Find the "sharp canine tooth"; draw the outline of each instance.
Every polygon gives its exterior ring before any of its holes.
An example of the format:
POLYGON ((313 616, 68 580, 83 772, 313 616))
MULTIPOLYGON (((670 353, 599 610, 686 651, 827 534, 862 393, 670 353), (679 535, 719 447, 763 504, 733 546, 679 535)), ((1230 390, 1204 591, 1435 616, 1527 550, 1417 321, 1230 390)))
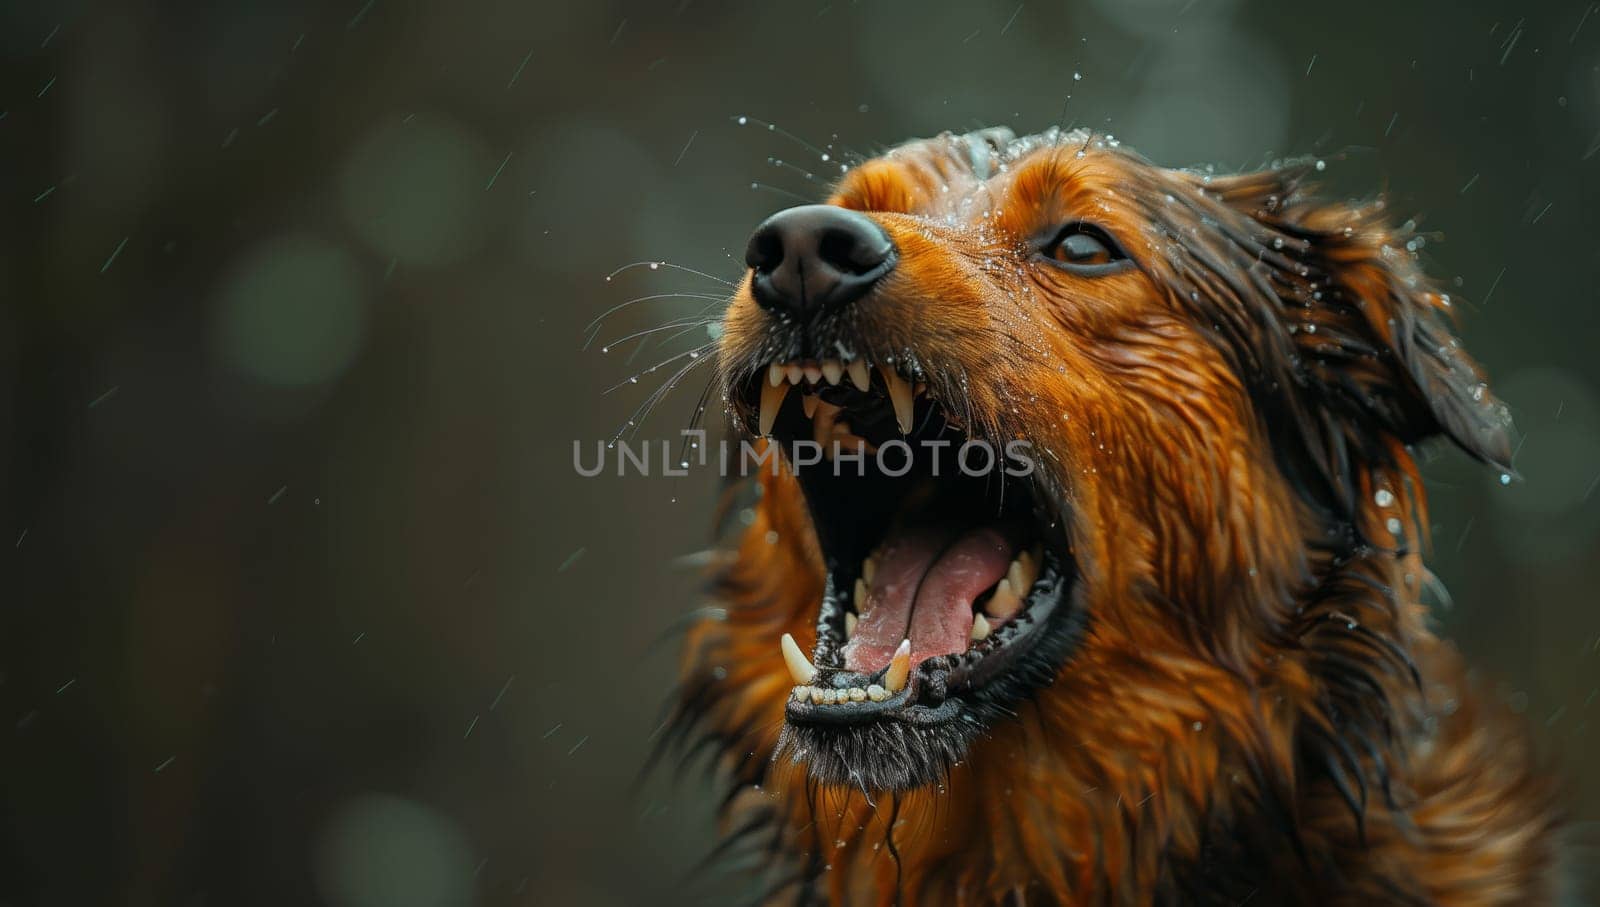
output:
POLYGON ((856 630, 859 619, 855 613, 850 612, 846 612, 844 622, 845 632, 847 639, 852 638, 856 630))
POLYGON ((802 370, 804 376, 807 381, 812 384, 818 383, 822 378, 822 373, 821 369, 814 365, 805 365, 802 370))
POLYGON ((969 637, 974 641, 980 641, 986 638, 990 634, 991 630, 990 625, 982 613, 975 614, 969 637))
POLYGON ((881 686, 877 684, 871 684, 866 689, 866 694, 869 699, 876 702, 880 702, 888 698, 888 692, 881 686))
POLYGON ((784 379, 784 366, 778 362, 774 362, 769 365, 768 381, 770 385, 776 386, 782 383, 784 379))
MULTIPOLYGON (((870 585, 877 568, 877 563, 874 557, 870 556, 863 561, 861 568, 861 577, 870 585)), ((858 610, 860 610, 860 602, 858 601, 858 610)))
POLYGON ((817 409, 820 398, 814 394, 804 394, 802 397, 803 410, 807 419, 813 418, 817 409))
POLYGON ((786 366, 786 375, 788 380, 791 385, 799 383, 803 375, 802 369, 798 364, 791 363, 786 366))
POLYGON ((837 360, 830 359, 823 362, 821 368, 822 375, 830 385, 837 385, 843 376, 843 368, 837 360))
POLYGON ((1008 576, 1012 579, 1013 589, 1022 595, 1027 595, 1038 575, 1037 561, 1030 552, 1024 551, 1017 555, 1011 566, 1008 576))
POLYGON ((851 380, 860 391, 867 392, 870 388, 870 377, 866 360, 857 358, 848 364, 847 369, 851 380))
POLYGON ((861 578, 857 578, 854 589, 854 602, 857 614, 865 614, 868 610, 868 588, 866 582, 861 578))
POLYGON ((983 609, 989 616, 1002 620, 1009 618, 1014 615, 1021 609, 1022 603, 1020 596, 1016 593, 1011 584, 1009 578, 1002 578, 998 584, 994 594, 983 609))
POLYGON ((805 685, 811 683, 817 677, 817 671, 800 649, 791 634, 786 633, 781 637, 780 647, 787 667, 797 684, 805 685))
POLYGON ((789 390, 789 385, 780 384, 763 386, 761 394, 759 420, 759 434, 763 436, 769 435, 778 413, 789 390))
POLYGON ((897 421, 902 434, 910 434, 913 424, 913 393, 910 384, 890 368, 880 364, 879 369, 884 376, 897 421))
POLYGON ((910 646, 909 639, 903 639, 893 656, 883 681, 884 688, 890 693, 897 693, 905 688, 910 673, 910 646))

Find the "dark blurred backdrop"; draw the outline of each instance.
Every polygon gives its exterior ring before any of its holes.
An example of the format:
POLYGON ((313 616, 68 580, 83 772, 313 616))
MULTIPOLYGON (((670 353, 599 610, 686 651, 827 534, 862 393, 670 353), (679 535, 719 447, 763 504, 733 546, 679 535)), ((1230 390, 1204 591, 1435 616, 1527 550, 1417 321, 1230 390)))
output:
MULTIPOLYGON (((588 323, 608 307, 649 294, 725 295, 750 227, 773 209, 819 196, 835 162, 913 136, 999 123, 1025 132, 1064 122, 1108 131, 1165 164, 1243 168, 1286 154, 1324 154, 1335 194, 1392 193, 1396 215, 1421 219, 1430 267, 1464 301, 1464 335, 1519 418, 1518 480, 1507 485, 1451 454, 1431 458, 1435 565, 1455 597, 1440 619, 1569 773, 1576 816, 1600 816, 1595 700, 1600 681, 1600 367, 1593 314, 1600 257, 1600 5, 1581 2, 1270 3, 1233 0, 914 2, 271 2, 40 4, 0 4, 0 844, 0 904, 439 904, 716 903, 738 888, 723 871, 689 871, 711 843, 710 790, 697 774, 635 782, 673 675, 672 621, 702 603, 682 561, 709 540, 714 477, 577 478, 570 444, 609 436, 667 373, 627 377, 708 339, 704 326, 599 350, 608 341, 703 309, 696 295, 648 300, 617 313, 586 348, 588 323), (643 267, 607 274, 652 259, 712 274, 643 267)), ((640 438, 672 439, 692 410, 701 372, 642 424, 640 438)))

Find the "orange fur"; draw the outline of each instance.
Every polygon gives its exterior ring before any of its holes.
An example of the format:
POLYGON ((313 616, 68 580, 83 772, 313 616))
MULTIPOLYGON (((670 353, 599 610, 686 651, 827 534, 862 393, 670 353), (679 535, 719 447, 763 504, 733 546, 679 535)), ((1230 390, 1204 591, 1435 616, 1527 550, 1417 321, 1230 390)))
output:
MULTIPOLYGON (((773 901, 876 904, 1407 903, 1459 906, 1550 902, 1559 828, 1520 728, 1470 688, 1455 652, 1432 634, 1422 600, 1424 497, 1410 445, 1442 433, 1489 462, 1504 461, 1504 428, 1473 367, 1435 320, 1450 302, 1427 283, 1378 206, 1320 203, 1306 192, 1303 166, 1219 179, 1159 168, 1105 141, 1080 134, 1022 141, 981 133, 996 175, 982 180, 969 162, 973 138, 948 136, 905 146, 852 170, 829 202, 870 213, 901 249, 901 262, 862 317, 876 345, 959 367, 965 398, 952 404, 992 437, 1029 438, 1062 499, 1090 622, 1087 636, 1051 685, 982 736, 942 786, 897 795, 811 786, 801 765, 772 759, 790 685, 775 640, 788 631, 809 648, 824 577, 805 504, 791 474, 761 475, 754 511, 715 578, 726 611, 692 627, 685 651, 681 717, 714 744, 733 785, 727 827, 766 830, 772 855, 791 872, 773 876, 773 901), (1028 264, 1020 248, 1039 224, 1091 217, 1118 238, 1139 267, 1092 281, 1028 264)), ((767 317, 740 288, 725 319, 723 371, 750 357, 767 317)))

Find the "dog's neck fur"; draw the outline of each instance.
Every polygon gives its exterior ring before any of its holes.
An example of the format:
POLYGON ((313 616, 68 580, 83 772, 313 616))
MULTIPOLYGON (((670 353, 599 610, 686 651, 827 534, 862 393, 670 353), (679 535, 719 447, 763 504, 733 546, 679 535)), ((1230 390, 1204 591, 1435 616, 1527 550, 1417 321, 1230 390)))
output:
MULTIPOLYGON (((1120 663, 1064 670, 1050 697, 1024 703, 1015 720, 994 726, 939 788, 896 795, 822 788, 807 781, 803 764, 772 761, 777 735, 762 711, 779 712, 786 686, 712 723, 743 730, 714 738, 734 776, 727 822, 793 862, 774 901, 925 904, 1265 903, 1538 904, 1551 853, 1549 801, 1514 733, 1500 740, 1474 703, 1455 655, 1426 629, 1420 592, 1428 577, 1416 553, 1376 546, 1334 554, 1309 545, 1279 567, 1301 572, 1294 620, 1283 628, 1262 673, 1254 677, 1220 667, 1214 652, 1187 657, 1128 649, 1094 654, 1120 663), (1450 848, 1475 848, 1481 855, 1462 861, 1450 848), (1113 688, 1094 678, 1139 678, 1113 688), (1516 846, 1484 846, 1502 836, 1516 846)), ((772 487, 720 583, 761 606, 728 614, 734 624, 808 610, 818 589, 778 585, 775 576, 814 574, 816 551, 764 542, 794 491, 772 487)), ((707 695, 702 718, 728 705, 707 695)), ((693 650, 728 645, 707 635, 693 650)), ((1408 527, 1415 524, 1409 499, 1402 500, 1408 527)), ((806 538, 785 524, 784 538, 806 538)), ((761 665, 760 658, 717 662, 761 665)), ((1388 525, 1365 527, 1379 539, 1388 525)))

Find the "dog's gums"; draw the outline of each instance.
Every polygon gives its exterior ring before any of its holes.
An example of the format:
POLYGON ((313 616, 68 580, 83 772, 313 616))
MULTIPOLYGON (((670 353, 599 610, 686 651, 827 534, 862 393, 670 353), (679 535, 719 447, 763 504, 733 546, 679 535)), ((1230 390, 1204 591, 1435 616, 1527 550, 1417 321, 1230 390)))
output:
POLYGON ((1454 301, 1431 284, 1381 203, 1325 202, 1310 187, 1320 161, 1225 177, 1164 168, 1091 133, 983 131, 910 143, 851 167, 826 203, 782 210, 756 229, 719 340, 717 382, 733 431, 785 464, 728 486, 724 546, 710 583, 719 604, 689 627, 673 717, 657 745, 712 752, 730 787, 723 804, 732 846, 757 846, 773 902, 805 904, 1532 904, 1550 899, 1559 828, 1551 791, 1515 721, 1478 694, 1454 650, 1431 632, 1424 601, 1427 512, 1415 448, 1437 438, 1509 473, 1510 419, 1450 330, 1454 301))

